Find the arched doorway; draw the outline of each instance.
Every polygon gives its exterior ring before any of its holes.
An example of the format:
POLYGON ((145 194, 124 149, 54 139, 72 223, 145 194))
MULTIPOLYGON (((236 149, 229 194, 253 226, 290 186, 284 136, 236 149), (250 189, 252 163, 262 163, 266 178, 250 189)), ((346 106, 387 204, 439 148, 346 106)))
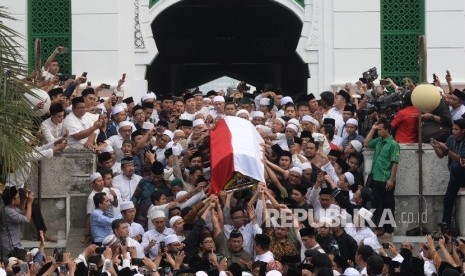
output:
POLYGON ((168 92, 177 92, 184 88, 191 88, 224 75, 247 81, 260 89, 266 87, 279 88, 287 94, 293 94, 307 91, 307 80, 309 76, 308 65, 296 51, 301 37, 303 23, 302 18, 296 15, 296 11, 270 0, 187 0, 170 5, 156 16, 151 25, 158 53, 153 61, 147 68, 146 74, 149 90, 168 92))

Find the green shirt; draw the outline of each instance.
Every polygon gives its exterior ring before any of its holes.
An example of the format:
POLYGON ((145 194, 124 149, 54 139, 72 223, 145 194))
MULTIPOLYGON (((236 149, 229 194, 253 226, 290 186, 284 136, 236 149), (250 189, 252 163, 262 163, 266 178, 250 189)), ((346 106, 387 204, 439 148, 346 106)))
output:
POLYGON ((384 139, 379 137, 370 141, 368 145, 369 148, 373 148, 375 149, 373 157, 372 171, 372 179, 376 181, 387 182, 391 176, 391 172, 393 163, 399 163, 400 153, 400 148, 398 142, 397 144, 391 135, 384 139))

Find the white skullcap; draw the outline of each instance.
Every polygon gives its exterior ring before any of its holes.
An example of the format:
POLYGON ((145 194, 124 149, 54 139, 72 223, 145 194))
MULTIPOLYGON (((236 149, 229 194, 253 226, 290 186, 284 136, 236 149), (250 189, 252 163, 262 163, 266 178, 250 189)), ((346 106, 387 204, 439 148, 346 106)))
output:
POLYGON ((356 119, 352 118, 351 118, 347 120, 346 125, 349 124, 350 124, 354 125, 358 127, 358 121, 356 119))
POLYGON ((250 116, 249 112, 248 111, 244 109, 241 109, 236 112, 236 116, 239 116, 241 114, 247 114, 245 115, 250 116))
POLYGON ((121 122, 120 122, 118 126, 120 127, 118 128, 121 128, 127 126, 131 126, 132 129, 132 123, 128 121, 123 121, 121 122))
POLYGON ((172 140, 174 136, 173 132, 169 130, 165 130, 163 133, 163 135, 167 135, 172 140))
POLYGON ((175 136, 177 133, 181 133, 185 134, 185 132, 184 131, 180 129, 176 129, 173 133, 175 136))
POLYGON ((300 174, 301 175, 303 174, 303 170, 301 168, 297 167, 293 167, 288 171, 291 172, 296 172, 300 174))
POLYGON ((102 242, 102 246, 109 246, 113 244, 118 240, 114 234, 111 234, 104 238, 104 240, 102 242))
POLYGON ((298 128, 300 125, 300 124, 298 120, 294 118, 291 119, 287 121, 289 122, 286 123, 291 124, 293 124, 297 126, 298 128))
POLYGON ((106 146, 103 150, 103 152, 108 152, 109 153, 114 152, 114 150, 112 146, 106 146))
POLYGON ((148 93, 143 96, 142 96, 141 100, 142 98, 142 102, 143 102, 149 99, 156 99, 156 95, 152 92, 150 92, 148 93))
POLYGON ((205 272, 203 271, 199 271, 195 273, 195 276, 207 276, 209 275, 205 272))
POLYGON ((293 103, 293 99, 289 96, 287 96, 283 97, 280 101, 281 106, 282 105, 286 105, 288 103, 293 103))
POLYGON ((351 185, 355 184, 355 182, 353 174, 351 172, 347 172, 345 173, 344 174, 344 175, 346 179, 350 186, 351 185))
POLYGON ((154 124, 150 122, 146 121, 148 122, 144 122, 142 126, 142 129, 147 130, 152 130, 150 129, 154 128, 154 124))
POLYGON ((216 96, 213 98, 213 102, 225 102, 225 100, 223 96, 216 96))
POLYGON ((177 199, 189 193, 186 191, 182 191, 184 190, 180 191, 176 194, 176 199, 177 199))
POLYGON ((193 121, 193 126, 194 128, 200 125, 204 125, 205 123, 203 119, 197 119, 193 121))
POLYGON ((359 153, 362 151, 363 146, 361 142, 357 140, 353 140, 351 141, 350 142, 350 143, 355 150, 359 153))
POLYGON ((130 209, 135 208, 134 203, 131 201, 124 201, 120 203, 120 210, 123 211, 130 209))
POLYGON ((98 178, 102 178, 102 175, 100 173, 96 172, 92 174, 89 177, 89 182, 92 183, 98 178))
POLYGON ((359 271, 352 267, 348 267, 344 272, 343 275, 348 276, 360 276, 361 274, 360 275, 359 271))
POLYGON ((318 129, 320 126, 319 122, 316 119, 309 115, 304 115, 301 120, 302 122, 307 121, 305 122, 309 122, 317 126, 318 129))
POLYGON ((163 240, 167 246, 168 245, 176 242, 179 242, 179 239, 177 235, 173 234, 169 235, 167 235, 167 236, 163 238, 163 240))
POLYGON ((282 276, 282 273, 280 271, 276 270, 271 270, 267 272, 266 275, 267 276, 282 276))
POLYGON ((172 229, 177 220, 182 219, 182 217, 180 216, 174 216, 169 220, 169 224, 172 229))
POLYGON ((309 162, 303 162, 305 163, 301 163, 299 167, 303 170, 308 169, 312 169, 311 163, 309 162))
POLYGON ((165 213, 166 212, 162 211, 159 209, 154 208, 148 216, 149 219, 152 220, 158 218, 166 218, 165 213))
POLYGON ((286 128, 290 128, 291 129, 296 133, 298 133, 298 127, 296 125, 292 124, 288 124, 286 127, 286 128))
POLYGON ((114 106, 113 110, 112 108, 111 116, 115 115, 125 110, 124 109, 122 106, 118 105, 117 105, 115 106, 114 106))
POLYGON ((370 237, 363 239, 363 244, 369 246, 378 254, 381 247, 378 241, 377 242, 377 238, 375 242, 374 238, 370 237))
POLYGON ((128 108, 126 103, 122 102, 124 103, 117 104, 120 106, 124 109, 127 109, 128 108))
POLYGON ((261 98, 259 102, 260 106, 261 105, 267 106, 270 105, 271 99, 267 98, 261 98))
POLYGON ((286 125, 285 121, 281 118, 277 118, 274 120, 277 120, 282 123, 283 127, 284 126, 286 125))
POLYGON ((362 208, 358 210, 358 215, 362 218, 366 220, 371 220, 372 216, 373 218, 373 213, 368 210, 367 209, 362 207, 362 208))
POLYGON ((252 118, 256 117, 265 118, 265 116, 263 112, 261 111, 253 111, 252 114, 252 118))
POLYGON ((207 102, 211 102, 212 101, 211 98, 207 97, 203 98, 203 101, 207 102))

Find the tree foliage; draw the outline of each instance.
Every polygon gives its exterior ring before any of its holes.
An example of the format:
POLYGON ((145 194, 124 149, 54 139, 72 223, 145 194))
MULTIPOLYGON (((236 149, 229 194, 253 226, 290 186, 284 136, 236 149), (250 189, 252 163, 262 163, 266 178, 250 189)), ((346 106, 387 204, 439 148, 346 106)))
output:
POLYGON ((33 87, 32 83, 27 81, 27 66, 20 52, 23 48, 18 41, 25 38, 22 35, 7 26, 5 22, 12 21, 17 21, 8 12, 6 7, 0 5, 0 164, 1 168, 0 173, 1 178, 4 180, 8 172, 12 171, 24 165, 29 159, 31 155, 31 148, 30 143, 36 141, 33 133, 35 116, 32 109, 31 104, 25 97, 26 94, 35 95, 30 89, 33 87))

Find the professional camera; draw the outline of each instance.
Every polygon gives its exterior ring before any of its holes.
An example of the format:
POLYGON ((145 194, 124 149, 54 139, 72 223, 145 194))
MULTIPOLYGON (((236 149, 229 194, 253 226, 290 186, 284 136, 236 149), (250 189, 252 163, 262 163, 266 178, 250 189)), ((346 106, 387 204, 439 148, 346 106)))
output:
POLYGON ((385 97, 379 97, 369 101, 368 104, 366 112, 367 116, 368 115, 376 111, 382 114, 385 114, 388 119, 392 119, 397 111, 399 111, 403 106, 402 99, 402 95, 398 93, 395 93, 385 97))
POLYGON ((359 78, 360 81, 366 84, 369 83, 374 82, 378 77, 377 68, 375 67, 373 67, 362 73, 362 78, 359 78))

